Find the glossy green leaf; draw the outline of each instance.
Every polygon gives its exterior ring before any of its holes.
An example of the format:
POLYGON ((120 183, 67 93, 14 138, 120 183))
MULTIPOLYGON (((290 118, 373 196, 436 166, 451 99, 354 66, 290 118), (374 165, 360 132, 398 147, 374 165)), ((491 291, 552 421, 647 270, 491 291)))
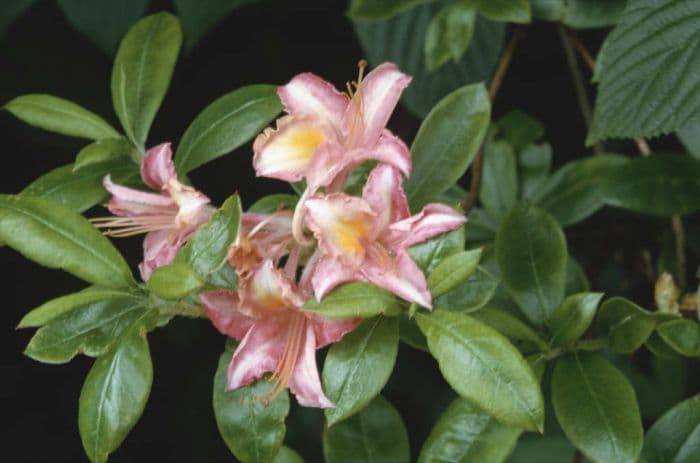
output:
POLYGON ((494 125, 497 138, 503 138, 512 146, 516 153, 520 153, 524 148, 538 141, 543 137, 545 130, 541 122, 523 111, 517 109, 511 111, 507 114, 496 121, 494 125))
POLYGON ((635 0, 628 3, 618 25, 606 38, 597 60, 596 76, 599 86, 594 109, 593 122, 587 140, 588 145, 606 138, 650 137, 682 129, 689 121, 700 118, 700 95, 697 91, 700 81, 700 75, 689 71, 700 66, 700 56, 696 52, 700 42, 700 3, 694 0, 635 0))
POLYGON ((137 320, 109 352, 97 359, 86 378, 80 393, 78 422, 83 446, 87 455, 93 463, 104 463, 112 452, 117 449, 141 416, 149 396, 153 377, 151 358, 145 332, 147 328, 145 319, 151 317, 153 312, 137 320))
POLYGON ((409 318, 407 313, 405 313, 399 317, 400 333, 400 340, 415 349, 429 353, 427 342, 425 337, 418 327, 415 319, 409 318))
POLYGON ((566 0, 566 10, 562 21, 568 26, 579 29, 607 27, 616 24, 619 20, 629 0, 566 0))
POLYGON ((413 211, 418 210, 436 196, 446 190, 462 176, 475 156, 488 127, 490 115, 490 104, 487 92, 483 84, 475 84, 454 91, 439 102, 422 123, 411 147, 413 159, 413 174, 405 185, 406 195, 413 211))
POLYGON ((135 286, 135 282, 127 264, 121 255, 104 236, 79 214, 57 203, 40 198, 6 195, 0 195, 0 240, 29 259, 50 268, 60 268, 86 281, 109 288, 120 288, 135 286))
POLYGON ((58 0, 59 5, 68 21, 81 33, 87 37, 107 53, 111 55, 115 52, 120 40, 131 26, 144 15, 150 0, 123 0, 116 2, 112 0, 58 0))
POLYGON ((648 338, 654 330, 656 322, 652 313, 645 310, 627 299, 620 297, 613 297, 602 304, 598 312, 597 323, 600 330, 609 337, 609 347, 612 351, 620 353, 629 353, 638 349, 648 338))
POLYGON ((557 361, 552 378, 552 398, 556 415, 564 431, 573 444, 596 463, 636 463, 642 446, 643 430, 634 390, 625 377, 605 359, 596 353, 579 352, 566 355, 557 361))
POLYGON ((425 61, 423 50, 427 29, 432 18, 443 7, 452 3, 447 0, 442 0, 417 6, 385 21, 373 22, 354 22, 355 30, 370 64, 374 66, 386 61, 394 62, 405 72, 413 77, 411 84, 404 92, 402 100, 409 109, 422 118, 426 116, 437 102, 450 92, 467 84, 488 80, 497 63, 504 44, 505 32, 505 24, 493 22, 478 16, 470 45, 463 57, 458 63, 447 63, 435 72, 428 71, 425 61))
POLYGON ((360 282, 353 282, 339 286, 326 295, 320 303, 313 298, 304 305, 304 309, 321 314, 327 317, 335 319, 342 319, 359 317, 368 318, 383 314, 390 316, 394 316, 401 312, 402 304, 392 293, 368 283, 360 282))
POLYGON ((380 393, 392 373, 398 351, 399 335, 399 323, 397 318, 380 317, 365 320, 358 328, 344 336, 342 340, 332 345, 325 359, 322 375, 323 388, 327 397, 334 403, 335 407, 324 409, 328 426, 332 426, 358 412, 380 393))
POLYGON ((0 37, 4 33, 6 28, 12 24, 22 13, 34 4, 36 0, 6 0, 0 3, 0 37))
POLYGON ((648 338, 645 342, 644 345, 648 350, 656 356, 666 359, 676 358, 680 357, 677 351, 667 344, 664 340, 655 330, 648 338))
POLYGON ((430 351, 437 360, 443 375, 449 384, 463 397, 469 400, 487 413, 506 424, 532 430, 542 430, 544 418, 544 408, 542 395, 538 382, 529 366, 515 347, 501 334, 476 319, 464 314, 439 310, 435 310, 429 314, 418 313, 416 317, 419 326, 427 338, 430 351))
POLYGON ((179 18, 181 19, 184 31, 186 48, 190 51, 196 43, 220 21, 235 9, 250 3, 254 3, 257 0, 173 0, 174 5, 179 18))
POLYGON ((509 144, 503 141, 490 141, 485 145, 483 161, 481 186, 479 193, 479 198, 486 212, 499 223, 517 202, 518 190, 518 184, 516 160, 513 150, 509 144))
POLYGON ((105 139, 94 142, 81 149, 77 155, 74 163, 73 170, 79 170, 89 165, 111 161, 121 160, 125 163, 130 160, 126 156, 131 156, 135 148, 126 138, 117 138, 105 139))
POLYGON ((204 282, 191 265, 186 263, 173 263, 156 268, 152 273, 146 284, 147 289, 156 295, 165 299, 169 299, 173 300, 182 298, 192 293, 203 286, 204 282))
POLYGON ((266 214, 271 214, 283 209, 293 210, 295 208, 299 198, 298 196, 289 194, 274 194, 265 196, 259 199, 250 206, 247 212, 251 213, 266 214))
POLYGON ((282 109, 281 103, 276 93, 276 87, 271 85, 252 85, 239 88, 219 98, 205 108, 193 121, 184 134, 175 154, 175 163, 178 173, 184 174, 206 163, 231 152, 250 140, 271 122, 282 109))
POLYGON ((207 277, 207 284, 217 288, 230 289, 236 289, 238 281, 238 276, 234 268, 229 265, 224 264, 221 268, 207 277))
POLYGON ((700 355, 700 326, 697 322, 685 319, 678 319, 665 322, 658 325, 657 332, 666 343, 676 351, 686 356, 696 357, 700 355))
POLYGON ((529 145, 522 149, 518 157, 518 163, 520 195, 523 199, 532 199, 546 183, 550 170, 552 158, 552 150, 550 145, 546 143, 529 145))
POLYGON ((557 346, 566 345, 576 340, 583 335, 590 325, 595 315, 599 303, 603 296, 603 293, 578 293, 567 297, 557 309, 552 313, 550 321, 550 344, 557 346))
POLYGON ((123 39, 116 54, 112 72, 111 90, 114 109, 127 135, 138 147, 143 149, 150 127, 167 91, 182 42, 182 30, 176 17, 168 13, 162 12, 143 18, 134 25, 123 39))
POLYGON ((677 134, 680 140, 688 152, 696 159, 700 159, 700 121, 691 121, 677 131, 677 134))
POLYGON ((641 456, 640 463, 689 463, 700 461, 700 396, 696 395, 676 405, 657 421, 646 434, 641 456))
POLYGON ((351 0, 347 15, 354 20, 369 20, 373 21, 386 19, 414 6, 431 1, 432 0, 351 0))
POLYGON ((496 290, 500 281, 483 268, 479 266, 464 282, 442 295, 433 299, 433 307, 447 310, 456 311, 472 312, 479 309, 489 302, 496 290))
POLYGON ((684 215, 700 209, 700 161, 688 156, 656 154, 646 157, 638 158, 610 170, 605 189, 605 202, 610 205, 646 214, 661 216, 684 215))
POLYGON ((288 394, 285 389, 266 405, 260 399, 274 390, 275 384, 261 378, 252 384, 233 391, 226 391, 226 373, 233 354, 233 350, 226 350, 220 357, 214 381, 213 400, 214 412, 220 434, 233 455, 243 463, 263 463, 272 462, 280 448, 286 432, 285 419, 289 412, 289 399, 288 394))
POLYGON ((383 396, 378 396, 365 408, 357 414, 325 430, 323 436, 323 450, 326 463, 408 463, 410 459, 410 450, 408 436, 402 418, 393 406, 383 396))
POLYGON ((541 352, 546 352, 550 349, 546 342, 531 328, 525 323, 510 313, 494 306, 487 306, 475 312, 471 316, 482 322, 510 339, 516 341, 524 341, 532 344, 538 348, 541 352))
POLYGON ((451 255, 442 260, 430 274, 427 279, 428 288, 434 298, 438 297, 452 290, 466 281, 476 270, 483 250, 479 249, 464 251, 451 255))
MULTIPOLYGON (((562 433, 550 433, 543 435, 537 435, 531 434, 522 436, 519 440, 514 450, 508 459, 506 463, 566 463, 574 461, 575 448, 562 433)), ((590 461, 584 457, 582 463, 590 463, 590 461)))
POLYGON ((478 207, 473 207, 468 216, 467 233, 467 245, 470 247, 489 244, 490 246, 494 242, 499 225, 495 220, 482 209, 478 207))
POLYGON ((567 295, 583 292, 588 292, 590 289, 590 284, 584 270, 578 261, 570 255, 567 264, 567 269, 565 293, 567 295))
POLYGON ((272 463, 304 463, 303 459, 297 452, 292 449, 288 447, 283 445, 279 450, 272 463))
POLYGON ((471 463, 476 461, 486 463, 500 463, 504 461, 513 449, 522 431, 516 428, 509 427, 500 423, 490 416, 480 411, 464 399, 458 398, 445 410, 433 428, 422 448, 417 463, 471 463))
POLYGON ((567 251, 564 234, 552 217, 543 210, 533 205, 521 204, 506 216, 497 235, 495 249, 502 280, 511 295, 526 316, 535 324, 545 323, 563 299, 566 279, 567 251))
POLYGON ((451 5, 446 6, 433 17, 427 29, 424 49, 426 65, 430 71, 434 70, 451 60, 458 63, 467 50, 473 34, 477 13, 473 5, 465 2, 456 2, 451 5))
POLYGON ((110 125, 97 115, 70 101, 47 94, 29 94, 14 98, 4 106, 4 109, 28 124, 50 131, 70 136, 95 140, 119 137, 120 135, 110 125))
POLYGON ((507 22, 524 23, 530 22, 531 18, 530 4, 528 0, 470 0, 477 4, 480 13, 492 20, 507 22))
POLYGON ((440 235, 431 239, 418 244, 409 249, 409 254, 411 258, 421 270, 427 274, 432 273, 440 262, 448 256, 464 250, 465 236, 465 226, 440 235))

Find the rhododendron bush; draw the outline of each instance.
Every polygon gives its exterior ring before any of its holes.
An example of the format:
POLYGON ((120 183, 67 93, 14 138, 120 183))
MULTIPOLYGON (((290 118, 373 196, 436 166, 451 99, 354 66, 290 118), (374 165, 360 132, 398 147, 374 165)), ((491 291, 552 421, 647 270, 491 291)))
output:
MULTIPOLYGON (((389 1, 351 0, 348 12, 367 59, 347 63, 348 83, 340 89, 311 68, 276 84, 253 84, 232 90, 205 107, 183 132, 157 139, 150 130, 168 90, 183 40, 181 20, 167 11, 144 16, 132 25, 117 47, 109 86, 119 128, 82 106, 61 97, 39 93, 17 96, 3 106, 13 117, 44 130, 88 140, 72 164, 49 171, 19 193, 0 195, 0 242, 38 264, 66 272, 85 282, 85 289, 52 299, 24 314, 18 328, 35 331, 23 353, 41 363, 65 363, 79 355, 95 358, 79 393, 77 429, 90 462, 107 462, 145 412, 157 366, 150 358, 149 335, 179 317, 207 320, 223 351, 212 380, 213 412, 223 441, 236 459, 244 463, 301 462, 305 453, 285 440, 289 419, 308 408, 322 409, 323 420, 295 432, 320 434, 326 462, 533 462, 700 462, 700 399, 696 373, 700 351, 696 266, 700 232, 694 214, 700 207, 700 2, 692 0, 521 0, 389 1), (557 162, 539 121, 517 109, 495 118, 490 110, 527 26, 557 28, 588 131, 575 161, 557 162), (579 258, 569 233, 604 208, 621 211, 619 221, 644 215, 667 231, 665 238, 642 250, 647 300, 640 300, 603 278, 591 283, 579 258), (400 375, 399 345, 429 354, 453 395, 433 398, 408 381, 396 386, 418 400, 434 401, 440 413, 422 418, 432 430, 423 441, 410 443, 400 409, 381 394, 392 374, 400 375), (205 179, 188 174, 233 151, 246 152, 259 184, 283 183, 285 192, 246 198, 232 181, 228 199, 215 202, 205 179), (421 121, 411 140, 392 132, 392 115, 402 103, 421 121), (595 57, 574 30, 603 27, 607 34, 595 57), (123 238, 140 236, 140 262, 128 262, 119 251, 123 238), (584 85, 590 74, 597 84, 592 108, 584 85), (676 152, 656 152, 655 144, 677 146, 676 152)), ((192 12, 175 1, 187 34, 192 12)), ((69 20, 80 22, 67 0, 61 3, 69 20)))

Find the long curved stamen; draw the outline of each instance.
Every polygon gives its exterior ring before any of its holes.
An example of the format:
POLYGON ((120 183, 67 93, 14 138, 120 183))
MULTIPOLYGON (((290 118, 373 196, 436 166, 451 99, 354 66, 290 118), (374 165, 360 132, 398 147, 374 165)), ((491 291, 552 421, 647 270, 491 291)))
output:
POLYGON ((154 216, 107 217, 101 217, 89 219, 92 224, 97 228, 106 229, 103 233, 108 236, 119 237, 124 237, 166 229, 173 227, 174 217, 170 215, 156 215, 154 216))
POLYGON ((276 383, 276 387, 262 398, 262 402, 266 404, 270 402, 283 390, 288 386, 295 369, 300 352, 303 347, 306 328, 306 319, 304 315, 300 313, 294 314, 289 328, 287 332, 287 337, 284 351, 282 357, 270 379, 276 383))
POLYGON ((303 214, 305 203, 309 195, 309 188, 307 187, 298 202, 295 209, 292 222, 292 235, 299 244, 303 246, 309 246, 313 244, 313 240, 306 237, 303 232, 303 214))

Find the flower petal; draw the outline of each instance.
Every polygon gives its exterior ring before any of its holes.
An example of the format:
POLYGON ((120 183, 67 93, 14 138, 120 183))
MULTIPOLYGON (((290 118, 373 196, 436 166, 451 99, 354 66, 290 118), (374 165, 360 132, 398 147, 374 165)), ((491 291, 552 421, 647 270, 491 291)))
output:
POLYGON ((382 231, 391 224, 407 217, 410 215, 408 204, 402 186, 402 179, 399 171, 391 166, 384 164, 380 164, 371 171, 369 175, 362 194, 362 198, 370 205, 372 209, 377 215, 376 224, 382 231))
POLYGON ((427 288, 425 276, 405 251, 399 251, 396 256, 395 261, 395 266, 387 266, 385 263, 385 257, 381 259, 377 259, 374 255, 366 260, 361 269, 363 276, 370 282, 393 293, 409 302, 414 302, 428 308, 432 308, 431 301, 431 295, 427 288))
POLYGON ((330 122, 335 127, 339 127, 348 101, 347 97, 336 89, 331 83, 312 73, 303 73, 297 75, 287 84, 278 89, 278 94, 284 106, 286 112, 293 115, 298 114, 309 114, 330 122))
POLYGON ((103 180, 104 187, 113 195, 107 206, 114 215, 123 216, 152 215, 172 215, 174 220, 177 210, 177 206, 173 200, 167 195, 146 192, 119 185, 112 182, 110 176, 106 175, 103 180))
POLYGON ((171 143, 163 143, 148 150, 141 163, 141 177, 146 184, 157 190, 159 190, 168 183, 171 178, 176 178, 175 168, 172 159, 171 143))
POLYGON ((308 187, 310 191, 309 194, 315 193, 320 187, 330 185, 347 164, 348 160, 346 150, 339 144, 335 142, 326 142, 319 146, 313 156, 306 175, 308 187))
POLYGON ((300 405, 310 407, 327 408, 335 406, 325 395, 322 389, 315 356, 316 343, 314 330, 310 323, 307 323, 304 339, 297 360, 294 371, 290 379, 289 386, 290 390, 294 393, 300 405))
POLYGON ((174 230, 170 229, 164 229, 151 232, 146 235, 143 245, 144 253, 144 260, 139 265, 140 273, 143 281, 147 281, 154 270, 159 267, 171 263, 174 259, 179 249, 184 242, 183 236, 172 236, 174 230))
POLYGON ((268 318, 257 322, 248 330, 235 351, 227 372, 227 390, 233 390, 251 383, 265 373, 274 371, 281 359, 284 351, 286 338, 284 333, 285 325, 281 319, 268 318))
POLYGON ((250 316, 261 315, 266 316, 278 314, 283 311, 301 306, 304 302, 295 291, 290 281, 283 275, 281 271, 275 268, 272 260, 266 259, 257 269, 252 272, 248 278, 241 282, 239 294, 241 299, 241 303, 250 316))
POLYGON ((349 266, 345 265, 338 259, 330 257, 321 257, 318 261, 312 277, 312 284, 316 299, 320 301, 330 291, 340 284, 351 281, 356 281, 362 279, 361 273, 356 269, 349 266))
POLYGON ((221 333, 240 341, 256 321, 238 311, 240 301, 236 291, 226 290, 217 290, 200 294, 200 299, 208 317, 214 325, 221 333))
POLYGON ((316 342, 316 350, 332 343, 339 341, 344 335, 353 330, 362 322, 361 318, 341 320, 334 320, 316 315, 310 315, 310 322, 313 326, 316 342))
POLYGON ((433 203, 425 206, 420 213, 390 225, 388 232, 382 238, 389 246, 395 249, 405 249, 417 243, 422 242, 435 236, 456 229, 466 222, 466 218, 463 215, 451 208, 441 204, 433 203))

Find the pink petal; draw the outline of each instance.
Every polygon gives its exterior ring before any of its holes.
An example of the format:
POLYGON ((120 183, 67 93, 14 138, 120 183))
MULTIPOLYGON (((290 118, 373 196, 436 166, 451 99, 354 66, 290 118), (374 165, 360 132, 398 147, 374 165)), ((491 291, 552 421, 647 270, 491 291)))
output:
POLYGON ((362 273, 366 280, 393 293, 409 302, 414 302, 424 307, 431 308, 431 297, 424 275, 405 251, 399 251, 396 256, 394 266, 385 265, 386 257, 375 254, 368 258, 361 268, 362 273))
POLYGON ((339 260, 331 257, 321 257, 318 261, 312 277, 312 284, 314 291, 315 297, 319 302, 329 292, 337 286, 343 283, 362 279, 361 273, 356 269, 344 264, 339 260))
POLYGON ((268 318, 257 322, 248 330, 235 351, 227 372, 227 390, 233 390, 251 383, 265 373, 274 371, 281 359, 285 348, 286 337, 285 332, 285 325, 280 319, 268 318))
POLYGON ((150 215, 164 215, 168 214, 174 217, 177 212, 177 206, 168 195, 145 192, 116 184, 112 182, 110 176, 106 175, 103 180, 104 187, 113 195, 107 206, 114 215, 123 216, 150 215))
POLYGON ((311 73, 303 73, 297 75, 287 84, 278 89, 278 93, 287 113, 292 114, 309 114, 330 122, 335 127, 339 127, 348 101, 347 97, 336 89, 332 84, 311 73))
POLYGON ((184 239, 179 236, 170 236, 174 233, 172 229, 165 229, 148 233, 145 238, 143 243, 144 255, 144 259, 139 268, 143 281, 147 281, 154 270, 159 267, 171 263, 174 259, 179 249, 184 243, 184 239))
POLYGON ((328 186, 338 175, 341 172, 348 162, 346 150, 339 143, 333 142, 327 142, 319 146, 313 157, 306 175, 307 183, 312 195, 317 189, 323 186, 328 186))
POLYGON ((320 316, 310 315, 310 322, 313 327, 316 340, 316 350, 332 343, 339 341, 344 335, 353 330, 362 322, 362 319, 333 320, 320 316))
POLYGON ((412 160, 410 151, 407 145, 398 137, 388 130, 384 129, 376 145, 368 150, 372 153, 371 158, 393 166, 400 170, 406 177, 410 177, 412 169, 412 160))
POLYGON ((175 168, 172 159, 171 143, 163 143, 148 150, 141 164, 141 177, 146 184, 157 190, 159 190, 168 183, 171 178, 176 178, 175 168))
POLYGON ((248 311, 247 316, 266 316, 279 314, 289 309, 300 307, 304 302, 296 292, 291 281, 286 278, 281 271, 275 268, 271 259, 267 259, 241 283, 239 293, 241 300, 241 305, 248 311))
POLYGON ((239 341, 244 337, 247 331, 251 328, 255 321, 249 317, 242 314, 238 311, 239 304, 239 300, 237 292, 229 290, 217 290, 200 294, 200 299, 209 319, 220 332, 239 341))
POLYGON ((362 194, 362 198, 370 205, 372 209, 377 215, 376 223, 382 231, 392 223, 405 218, 410 214, 407 201, 402 188, 402 179, 398 170, 386 164, 380 164, 371 171, 369 175, 362 194))
POLYGON ((307 323, 303 344, 296 362, 295 368, 289 383, 289 388, 295 395, 300 405, 310 407, 327 408, 335 406, 325 395, 322 389, 315 357, 316 341, 313 327, 307 323))
POLYGON ((461 214, 449 207, 441 204, 432 203, 425 206, 420 213, 390 225, 388 232, 382 239, 391 247, 395 249, 405 249, 417 243, 422 242, 435 236, 458 228, 466 222, 466 218, 461 214))

